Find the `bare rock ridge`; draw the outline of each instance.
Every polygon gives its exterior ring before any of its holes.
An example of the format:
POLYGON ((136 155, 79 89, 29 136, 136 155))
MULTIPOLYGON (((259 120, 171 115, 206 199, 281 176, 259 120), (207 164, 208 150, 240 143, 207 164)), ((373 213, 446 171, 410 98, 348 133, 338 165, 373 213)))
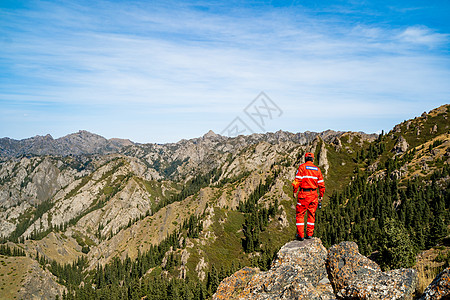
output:
MULTIPOLYGON (((239 271, 222 281, 213 297, 214 300, 225 299, 320 299, 412 299, 417 282, 417 275, 414 269, 402 269, 383 272, 377 264, 359 253, 355 242, 343 242, 332 247, 327 251, 317 237, 303 242, 293 241, 285 244, 280 250, 270 269, 264 273, 256 269, 247 267, 239 271)), ((440 298, 426 298, 430 299, 442 299, 440 298)))

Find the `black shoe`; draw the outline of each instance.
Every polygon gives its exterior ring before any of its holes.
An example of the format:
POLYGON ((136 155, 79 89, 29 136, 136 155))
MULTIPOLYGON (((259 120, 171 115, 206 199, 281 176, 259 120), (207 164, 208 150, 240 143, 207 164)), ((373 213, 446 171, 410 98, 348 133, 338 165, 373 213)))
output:
POLYGON ((312 236, 306 236, 306 239, 312 239, 312 236))
POLYGON ((304 238, 297 235, 296 236, 296 240, 300 241, 304 241, 304 238))

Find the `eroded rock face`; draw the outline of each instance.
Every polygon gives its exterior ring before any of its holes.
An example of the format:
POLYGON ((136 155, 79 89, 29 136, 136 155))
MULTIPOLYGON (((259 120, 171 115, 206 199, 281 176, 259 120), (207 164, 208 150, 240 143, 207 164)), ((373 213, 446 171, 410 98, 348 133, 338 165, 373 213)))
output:
POLYGON ((446 299, 450 299, 450 266, 440 273, 426 289, 424 293, 420 299, 423 300, 431 300, 446 299))
POLYGON ((265 272, 261 272, 253 268, 244 268, 226 279, 220 284, 216 293, 212 299, 324 299, 335 299, 331 286, 327 279, 325 264, 325 259, 328 254, 320 239, 314 238, 303 242, 293 241, 288 243, 282 247, 278 253, 278 258, 273 262, 269 271, 265 272))
POLYGON ((332 246, 329 250, 326 261, 326 265, 329 277, 335 293, 338 299, 412 299, 417 282, 417 275, 415 270, 411 269, 400 269, 387 272, 382 272, 379 266, 374 262, 359 253, 357 244, 353 242, 343 242, 339 244, 332 246))

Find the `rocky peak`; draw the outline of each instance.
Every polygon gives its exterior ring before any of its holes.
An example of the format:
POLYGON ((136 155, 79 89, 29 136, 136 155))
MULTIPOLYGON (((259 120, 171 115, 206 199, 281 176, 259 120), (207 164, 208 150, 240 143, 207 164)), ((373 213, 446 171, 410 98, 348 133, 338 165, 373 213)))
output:
POLYGON ((85 130, 81 130, 76 133, 70 134, 65 136, 58 139, 56 139, 62 141, 75 142, 80 141, 89 142, 93 143, 106 142, 106 138, 103 137, 85 130))
POLYGON ((53 139, 52 135, 48 134, 44 135, 46 136, 37 136, 35 137, 40 138, 44 140, 53 140, 53 139))
POLYGON ((432 110, 427 114, 431 116, 436 116, 440 114, 447 114, 450 108, 450 105, 448 104, 446 104, 432 110))
POLYGON ((131 146, 135 144, 130 140, 129 139, 113 138, 112 138, 108 140, 108 141, 115 145, 123 147, 127 146, 131 146))
POLYGON ((203 136, 204 139, 209 138, 214 138, 220 136, 218 135, 214 132, 215 131, 210 130, 205 134, 203 136))

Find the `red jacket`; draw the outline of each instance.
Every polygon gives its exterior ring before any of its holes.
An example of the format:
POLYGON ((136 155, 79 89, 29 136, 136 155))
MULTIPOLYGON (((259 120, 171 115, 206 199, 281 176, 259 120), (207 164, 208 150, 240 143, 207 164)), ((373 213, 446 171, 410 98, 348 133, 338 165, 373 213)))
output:
POLYGON ((311 162, 309 161, 300 165, 298 169, 294 181, 291 183, 294 189, 294 193, 298 193, 297 192, 299 188, 306 189, 315 189, 319 188, 319 193, 320 197, 323 197, 325 190, 325 186, 323 177, 320 169, 311 162))

